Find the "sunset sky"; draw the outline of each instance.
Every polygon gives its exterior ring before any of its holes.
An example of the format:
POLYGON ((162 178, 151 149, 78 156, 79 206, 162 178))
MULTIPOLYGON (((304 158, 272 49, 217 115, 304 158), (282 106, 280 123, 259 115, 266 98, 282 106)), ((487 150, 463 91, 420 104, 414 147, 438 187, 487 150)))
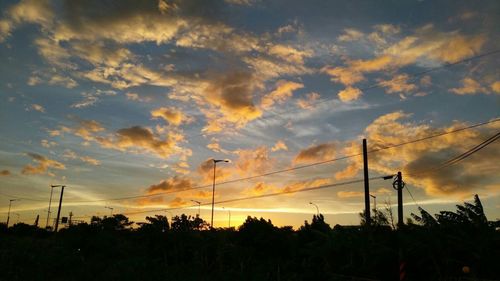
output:
MULTIPOLYGON (((66 184, 62 213, 65 217, 71 211, 77 219, 88 220, 91 215, 104 216, 112 212, 128 214, 134 222, 143 221, 146 215, 196 214, 198 209, 191 200, 211 203, 212 159, 229 159, 231 163, 218 163, 216 176, 217 184, 215 201, 292 191, 362 179, 362 158, 358 156, 316 165, 324 161, 361 153, 361 139, 367 138, 369 150, 383 149, 368 155, 371 178, 401 172, 414 200, 403 190, 406 217, 420 205, 430 212, 456 209, 453 205, 472 200, 473 194, 479 194, 489 220, 500 219, 500 144, 499 140, 453 166, 431 170, 498 133, 500 105, 500 1, 268 1, 260 0, 180 1, 146 1, 28 0, 0 1, 0 221, 6 221, 9 199, 23 198, 12 203, 11 222, 22 221, 31 224, 39 213, 41 226, 45 226, 51 184, 66 184), (392 148, 387 147, 489 121, 486 125, 392 148), (314 165, 265 176, 260 175, 310 164, 314 165), (185 209, 145 212, 180 207, 185 209)), ((248 215, 269 218, 277 225, 299 226, 316 212, 315 203, 329 224, 359 224, 359 213, 363 208, 363 182, 321 189, 216 205, 215 226, 227 226, 230 209, 232 226, 240 224, 248 215)), ((371 180, 371 193, 376 196, 378 209, 398 202, 391 181, 371 180)), ((52 218, 56 214, 60 188, 54 188, 52 218)), ((210 222, 210 205, 201 206, 201 217, 210 222)))

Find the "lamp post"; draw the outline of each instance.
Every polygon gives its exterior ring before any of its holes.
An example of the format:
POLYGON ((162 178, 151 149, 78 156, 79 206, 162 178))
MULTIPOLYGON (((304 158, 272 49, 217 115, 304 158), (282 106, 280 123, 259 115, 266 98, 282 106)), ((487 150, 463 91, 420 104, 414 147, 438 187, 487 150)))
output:
POLYGON ((223 160, 212 159, 213 161, 214 166, 213 181, 213 185, 212 202, 211 219, 211 228, 213 228, 213 224, 214 208, 214 201, 215 191, 216 173, 216 164, 219 162, 224 162, 228 163, 230 161, 225 159, 223 160))
POLYGON ((61 185, 61 192, 60 197, 58 210, 57 217, 55 225, 54 232, 57 232, 59 223, 60 213, 62 204, 63 196, 65 185, 61 185))
POLYGON ((374 200, 374 210, 378 209, 376 207, 376 196, 371 194, 370 193, 370 198, 371 196, 374 200))
POLYGON ((21 200, 19 199, 10 199, 9 202, 9 207, 8 212, 7 221, 6 223, 8 229, 10 217, 11 206, 12 202, 21 200))
POLYGON ((113 216, 113 212, 114 208, 112 207, 105 206, 104 208, 106 208, 110 210, 110 216, 112 217, 113 216))
POLYGON ((200 210, 201 202, 200 201, 192 200, 191 201, 198 204, 198 218, 200 215, 200 210))
POLYGON ((53 193, 53 189, 56 187, 60 187, 62 185, 50 185, 51 190, 50 194, 49 203, 47 214, 46 226, 45 228, 49 227, 48 226, 49 221, 51 212, 50 210, 51 208, 51 202, 53 193))
MULTIPOLYGON (((229 215, 228 222, 228 226, 230 229, 231 225, 231 210, 230 209, 226 209, 228 210, 228 217, 229 215)), ((222 207, 222 209, 225 209, 225 207, 222 207)))
POLYGON ((311 202, 308 203, 315 206, 317 211, 317 215, 319 215, 320 214, 319 209, 319 207, 315 204, 311 202))

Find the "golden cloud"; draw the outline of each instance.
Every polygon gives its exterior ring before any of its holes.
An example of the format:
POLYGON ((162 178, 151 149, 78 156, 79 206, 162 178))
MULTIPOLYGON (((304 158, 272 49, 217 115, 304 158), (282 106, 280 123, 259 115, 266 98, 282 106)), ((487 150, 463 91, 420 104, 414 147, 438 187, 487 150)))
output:
POLYGON ((175 176, 176 177, 169 178, 160 182, 160 183, 152 185, 146 189, 148 194, 153 194, 165 192, 180 191, 193 187, 193 183, 191 179, 188 178, 175 176))
POLYGON ((500 94, 500 81, 497 81, 491 84, 491 88, 495 93, 500 94))
POLYGON ((488 90, 484 87, 480 85, 480 83, 469 77, 467 77, 462 80, 462 87, 458 88, 454 88, 450 89, 450 91, 456 94, 461 95, 466 95, 471 94, 471 95, 482 92, 488 92, 488 90))
POLYGON ((37 174, 43 174, 47 172, 49 168, 52 168, 62 170, 66 169, 65 165, 55 160, 49 159, 41 155, 34 153, 27 153, 27 155, 31 157, 37 164, 38 165, 33 165, 29 164, 23 167, 22 174, 28 175, 37 174))
POLYGON ((298 107, 303 109, 307 109, 309 110, 314 109, 314 103, 321 97, 320 94, 319 94, 315 92, 310 92, 312 93, 308 93, 304 96, 307 98, 303 99, 303 98, 297 100, 297 102, 296 102, 298 107))
POLYGON ((294 47, 278 44, 276 44, 271 47, 268 52, 271 55, 275 56, 284 60, 290 63, 302 65, 304 64, 304 59, 312 56, 313 52, 309 50, 303 51, 293 48, 294 47))
POLYGON ((353 28, 346 28, 345 30, 344 28, 344 33, 337 38, 339 41, 344 42, 355 41, 361 39, 364 35, 365 34, 353 28))
POLYGON ((279 80, 276 84, 275 90, 263 97, 261 101, 261 107, 266 108, 272 107, 274 103, 283 103, 289 99, 293 95, 293 91, 303 88, 304 86, 303 84, 294 82, 293 81, 279 80))
POLYGON ((283 150, 287 151, 288 149, 287 145, 286 144, 283 140, 278 140, 272 148, 271 151, 274 152, 276 151, 283 150))
MULTIPOLYGON (((250 121, 260 117, 263 113, 253 104, 253 98, 254 90, 259 86, 253 75, 247 72, 240 72, 236 71, 225 75, 218 75, 212 80, 210 80, 204 90, 204 99, 212 106, 218 109, 225 119, 217 122, 229 122, 239 128, 243 126, 250 121)), ((224 123, 217 123, 216 119, 221 118, 216 114, 210 115, 205 114, 209 122, 215 122, 219 125, 215 127, 206 127, 204 131, 216 131, 224 127, 224 123)))
POLYGON ((298 153, 294 159, 294 163, 310 163, 327 160, 331 159, 335 156, 336 152, 336 144, 332 142, 326 143, 314 145, 302 150, 298 153))
POLYGON ((337 192, 337 197, 340 198, 349 198, 358 197, 362 197, 364 196, 364 192, 352 191, 341 191, 337 192))
POLYGON ((186 123, 192 121, 192 118, 189 117, 184 114, 180 109, 173 107, 162 107, 155 109, 150 112, 152 117, 157 118, 161 118, 167 122, 172 125, 177 126, 181 125, 182 123, 186 123))
MULTIPOLYGON (((369 169, 383 175, 393 174, 401 169, 405 181, 424 189, 428 195, 445 195, 468 196, 472 193, 481 191, 489 182, 496 166, 495 161, 500 155, 497 143, 489 145, 487 158, 474 155, 455 165, 441 169, 437 172, 430 172, 429 170, 439 165, 452 157, 458 155, 488 138, 493 131, 498 129, 498 123, 481 129, 472 129, 419 142, 412 143, 396 148, 383 150, 369 154, 369 169)), ((457 122, 447 127, 433 128, 427 125, 421 125, 400 122, 411 115, 399 111, 381 116, 372 122, 365 130, 365 135, 370 150, 375 149, 382 149, 389 146, 436 134, 448 132, 467 125, 463 123, 457 122)), ((350 158, 346 168, 335 175, 337 179, 355 176, 362 168, 362 161, 361 157, 350 158)), ((345 155, 361 154, 361 144, 357 142, 351 142, 344 150, 345 155)))
POLYGON ((387 89, 386 91, 388 94, 404 92, 405 93, 413 91, 417 89, 416 85, 414 84, 408 83, 409 77, 407 74, 400 74, 392 77, 392 79, 388 80, 379 80, 379 85, 386 88, 387 89))
POLYGON ((348 102, 359 99, 359 98, 362 94, 362 91, 359 89, 354 87, 348 86, 347 88, 339 92, 338 95, 339 99, 344 102, 348 102))

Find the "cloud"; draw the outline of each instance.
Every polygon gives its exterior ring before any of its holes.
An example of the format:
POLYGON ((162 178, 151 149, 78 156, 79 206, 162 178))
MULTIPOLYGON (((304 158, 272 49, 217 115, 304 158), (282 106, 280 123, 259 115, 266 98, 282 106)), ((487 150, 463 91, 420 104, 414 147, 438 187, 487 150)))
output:
POLYGON ((340 198, 347 198, 362 197, 364 196, 364 192, 352 191, 340 191, 338 192, 337 193, 337 197, 340 198))
POLYGON ((71 105, 72 108, 80 108, 92 106, 96 104, 100 100, 99 96, 115 96, 117 92, 110 90, 98 90, 94 92, 84 92, 81 94, 84 98, 84 99, 78 102, 71 105))
POLYGON ((379 79, 379 85, 387 89, 386 93, 390 94, 395 93, 399 93, 401 92, 406 93, 411 92, 416 90, 417 88, 415 84, 408 83, 409 77, 407 74, 400 74, 394 76, 389 80, 385 80, 379 79))
MULTIPOLYGON (((490 182, 496 166, 495 160, 500 156, 497 142, 488 146, 488 157, 482 157, 474 155, 455 165, 433 172, 429 171, 447 160, 475 146, 489 137, 498 129, 498 124, 494 124, 480 129, 472 129, 405 145, 398 148, 388 149, 369 154, 369 166, 371 171, 384 175, 393 174, 399 170, 403 172, 404 181, 423 189, 428 195, 435 196, 451 195, 461 197, 480 192, 484 187, 495 183, 490 182)), ((411 115, 398 111, 383 115, 374 120, 365 130, 365 134, 368 144, 369 150, 380 149, 393 145, 406 142, 436 134, 445 133, 468 125, 460 122, 456 122, 449 126, 435 128, 422 124, 404 123, 403 121, 411 115)), ((346 168, 336 174, 336 179, 343 179, 356 176, 362 169, 362 157, 354 157, 349 159, 346 168)), ((343 151, 345 155, 361 154, 361 146, 359 141, 348 142, 343 151)))
POLYGON ((225 118, 222 120, 216 120, 220 119, 220 115, 216 113, 205 111, 208 124, 203 130, 207 132, 216 132, 221 130, 225 127, 224 122, 231 124, 239 128, 245 125, 250 121, 262 116, 261 110, 254 104, 253 99, 254 92, 258 85, 253 74, 246 72, 236 71, 222 75, 218 75, 208 82, 206 86, 203 90, 204 95, 204 99, 210 106, 215 108, 225 118))
POLYGON ((238 159, 234 162, 235 172, 240 174, 244 176, 260 174, 270 170, 275 164, 275 159, 269 157, 269 148, 265 146, 260 146, 253 149, 245 149, 236 150, 234 154, 238 155, 238 159))
POLYGON ((472 95, 483 92, 489 92, 486 88, 481 86, 477 81, 469 77, 465 77, 461 82, 462 82, 462 87, 458 88, 453 88, 449 90, 449 91, 459 95, 468 95, 468 94, 472 95))
POLYGON ((347 28, 345 29, 344 30, 344 34, 340 35, 337 39, 341 42, 346 42, 355 41, 361 39, 364 35, 365 34, 353 28, 347 28))
POLYGON ((69 77, 65 77, 60 75, 55 74, 57 75, 52 76, 48 82, 48 84, 53 85, 57 85, 62 86, 66 88, 70 89, 74 88, 78 86, 78 84, 76 81, 69 77))
POLYGON ((170 124, 174 126, 178 126, 182 124, 183 123, 188 123, 192 121, 192 118, 189 117, 184 114, 180 109, 173 107, 161 107, 156 109, 155 109, 150 112, 152 117, 156 118, 160 118, 164 120, 170 124))
POLYGON ((336 144, 332 142, 328 143, 324 143, 310 146, 302 150, 296 155, 294 159, 294 163, 310 163, 327 160, 331 159, 335 156, 336 152, 336 144))
POLYGON ((69 159, 78 159, 83 162, 89 164, 96 166, 100 165, 101 164, 99 160, 93 158, 88 156, 80 156, 78 155, 73 151, 69 149, 65 149, 64 152, 63 157, 69 159))
POLYGON ((304 64, 304 59, 310 57, 312 57, 313 53, 312 51, 308 50, 302 51, 290 46, 283 45, 279 44, 276 44, 269 48, 268 53, 290 63, 292 63, 302 65, 304 64))
POLYGON ((181 191, 193 187, 193 183, 191 179, 188 178, 175 176, 176 177, 169 178, 165 180, 162 180, 160 183, 152 185, 147 188, 147 193, 149 194, 153 194, 165 192, 181 191))
POLYGON ((8 170, 1 170, 0 172, 0 176, 7 176, 11 175, 11 172, 8 170))
POLYGON ((320 94, 319 94, 315 92, 310 92, 312 93, 307 93, 305 96, 305 98, 298 99, 296 103, 299 108, 304 109, 312 110, 315 106, 315 102, 321 97, 320 94))
POLYGON ((38 104, 31 104, 30 109, 33 110, 43 113, 45 113, 45 108, 42 106, 38 104))
POLYGON ((359 98, 362 94, 362 91, 359 89, 354 87, 350 87, 350 86, 345 89, 339 92, 338 95, 339 99, 344 102, 348 102, 359 99, 359 98))
POLYGON ((304 86, 303 84, 294 82, 293 81, 279 80, 275 86, 275 90, 263 97, 261 101, 261 107, 266 108, 272 107, 274 103, 283 103, 289 99, 293 95, 293 91, 303 88, 304 86))
POLYGON ((40 140, 42 141, 40 142, 42 146, 46 148, 50 148, 59 144, 55 143, 57 142, 46 140, 47 139, 42 139, 44 140, 40 140))
POLYGON ((276 187, 272 185, 270 185, 264 182, 258 182, 253 186, 242 191, 242 194, 249 196, 257 196, 272 192, 276 192, 280 190, 276 187))
POLYGON ((495 93, 500 94, 500 81, 497 81, 491 84, 491 88, 495 93))
POLYGON ((322 72, 326 73, 331 76, 331 80, 334 82, 340 83, 344 85, 349 86, 364 80, 364 76, 358 70, 346 68, 344 67, 336 67, 332 68, 330 67, 326 67, 322 69, 322 72))
POLYGON ((128 101, 129 100, 143 102, 150 102, 151 100, 151 98, 147 97, 141 97, 139 94, 135 93, 129 92, 125 94, 128 101))
POLYGON ((288 148, 284 141, 282 140, 278 140, 272 148, 271 151, 273 152, 283 150, 287 151, 288 149, 288 148))
MULTIPOLYGON (((331 76, 332 81, 349 86, 364 80, 364 73, 370 73, 385 70, 392 70, 400 68, 413 63, 453 63, 465 58, 475 55, 479 52, 486 41, 486 36, 482 34, 467 36, 456 31, 452 32, 442 32, 435 30, 431 24, 418 29, 411 35, 405 37, 390 46, 385 47, 382 52, 378 53, 374 58, 353 60, 345 59, 345 66, 339 66, 335 67, 327 66, 322 69, 323 72, 331 76)), ((382 31, 385 28, 379 27, 382 31)), ((387 31, 391 29, 386 27, 387 31)))
POLYGON ((62 170, 66 169, 65 165, 55 160, 49 159, 41 155, 34 153, 27 153, 26 155, 30 156, 36 164, 36 165, 27 164, 22 170, 22 174, 28 175, 37 174, 44 174, 51 168, 62 170))
POLYGON ((178 143, 184 141, 184 136, 180 133, 171 131, 163 138, 153 132, 151 129, 139 126, 134 126, 120 129, 113 133, 108 133, 104 127, 98 122, 94 120, 78 120, 78 125, 74 128, 62 127, 58 130, 51 131, 51 134, 60 135, 62 132, 71 133, 82 138, 87 142, 97 142, 101 147, 123 151, 129 151, 137 153, 148 152, 162 158, 167 158, 175 154, 184 155, 188 155, 191 153, 189 149, 185 149, 178 146, 178 143))

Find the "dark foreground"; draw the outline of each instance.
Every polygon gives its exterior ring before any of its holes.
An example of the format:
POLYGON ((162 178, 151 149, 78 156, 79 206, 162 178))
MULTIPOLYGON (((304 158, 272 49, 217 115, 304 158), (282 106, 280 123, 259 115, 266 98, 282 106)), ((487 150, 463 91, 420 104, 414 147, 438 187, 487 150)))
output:
POLYGON ((425 211, 417 218, 417 224, 404 225, 397 231, 386 225, 351 227, 334 226, 332 230, 323 220, 322 215, 314 216, 312 223, 307 223, 295 232, 289 227, 277 228, 269 221, 250 217, 238 230, 230 229, 205 230, 207 225, 200 219, 182 216, 174 218, 171 224, 162 216, 151 217, 137 229, 129 229, 131 224, 125 216, 119 215, 103 219, 94 218, 91 224, 74 225, 55 234, 32 226, 19 224, 7 230, 4 225, 0 232, 0 280, 275 280, 399 280, 401 274, 405 274, 405 280, 459 280, 500 279, 500 232, 496 229, 498 222, 491 223, 480 217, 459 217, 460 212, 429 216, 425 211))

